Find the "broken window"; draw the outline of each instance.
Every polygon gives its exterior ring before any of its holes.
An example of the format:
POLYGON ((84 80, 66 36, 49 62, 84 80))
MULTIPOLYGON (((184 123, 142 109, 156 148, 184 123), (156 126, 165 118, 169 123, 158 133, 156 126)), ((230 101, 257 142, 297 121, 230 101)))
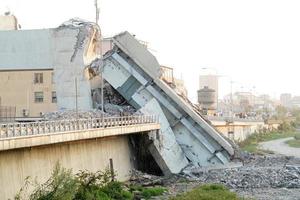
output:
POLYGON ((43 83, 43 73, 34 73, 34 82, 35 84, 39 84, 43 83))
POLYGON ((52 103, 57 103, 57 99, 56 92, 54 91, 52 91, 52 103))
POLYGON ((34 95, 35 103, 42 103, 44 98, 44 96, 43 92, 34 92, 34 95))

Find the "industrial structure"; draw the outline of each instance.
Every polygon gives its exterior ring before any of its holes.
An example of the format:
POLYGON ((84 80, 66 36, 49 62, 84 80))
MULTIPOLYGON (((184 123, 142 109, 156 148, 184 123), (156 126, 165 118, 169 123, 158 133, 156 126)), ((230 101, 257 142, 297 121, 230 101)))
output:
POLYGON ((218 76, 215 74, 208 71, 203 74, 199 76, 199 90, 197 91, 198 95, 198 103, 201 109, 205 115, 214 115, 216 112, 218 104, 218 76))
POLYGON ((210 88, 207 87, 209 86, 204 86, 202 89, 198 90, 198 103, 201 109, 201 110, 204 115, 212 115, 214 114, 216 109, 215 106, 215 101, 216 91, 210 88))

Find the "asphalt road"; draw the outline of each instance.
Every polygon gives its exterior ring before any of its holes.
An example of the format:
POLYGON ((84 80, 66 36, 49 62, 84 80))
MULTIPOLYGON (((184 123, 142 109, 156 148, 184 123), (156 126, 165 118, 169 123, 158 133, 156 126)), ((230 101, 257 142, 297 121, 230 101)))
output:
POLYGON ((285 155, 290 156, 300 157, 300 148, 297 148, 288 146, 288 144, 284 143, 287 141, 293 139, 293 137, 288 137, 290 138, 286 138, 269 141, 260 143, 259 146, 259 148, 265 150, 269 150, 277 154, 285 155))

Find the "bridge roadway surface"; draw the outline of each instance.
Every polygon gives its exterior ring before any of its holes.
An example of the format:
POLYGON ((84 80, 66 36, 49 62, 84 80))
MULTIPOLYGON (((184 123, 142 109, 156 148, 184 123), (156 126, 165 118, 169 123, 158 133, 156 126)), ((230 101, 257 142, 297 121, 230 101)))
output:
POLYGON ((259 148, 265 150, 269 150, 277 154, 285 155, 287 156, 291 156, 300 157, 300 148, 290 147, 287 143, 286 145, 286 141, 294 139, 292 138, 294 137, 290 137, 286 138, 278 139, 274 140, 260 143, 259 148))

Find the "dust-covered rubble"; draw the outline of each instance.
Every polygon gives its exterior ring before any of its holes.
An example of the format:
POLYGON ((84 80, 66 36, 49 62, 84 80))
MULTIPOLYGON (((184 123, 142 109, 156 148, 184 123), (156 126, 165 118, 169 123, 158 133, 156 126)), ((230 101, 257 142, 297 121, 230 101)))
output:
MULTIPOLYGON (((169 181, 168 182, 161 180, 160 184, 162 183, 170 189, 174 195, 181 192, 183 187, 188 188, 192 188, 198 185, 209 183, 217 183, 225 185, 231 190, 236 192, 243 197, 258 199, 299 199, 300 191, 300 158, 284 156, 274 155, 261 156, 257 155, 249 155, 245 161, 243 166, 236 167, 222 168, 194 167, 191 166, 187 168, 179 175, 174 175, 178 178, 172 178, 173 182, 169 181)), ((147 180, 146 182, 151 182, 151 180, 147 180)))
POLYGON ((252 161, 248 161, 244 166, 231 168, 217 169, 198 168, 194 167, 184 170, 186 176, 199 182, 206 183, 221 183, 231 188, 256 188, 269 187, 276 188, 280 187, 289 188, 300 188, 300 159, 284 156, 267 156, 263 157, 259 156, 252 157, 252 161))
POLYGON ((80 111, 76 112, 76 110, 63 110, 51 112, 44 113, 43 115, 43 119, 48 121, 55 120, 68 120, 80 118, 81 119, 102 118, 100 117, 105 116, 109 116, 109 114, 101 111, 102 110, 93 109, 95 110, 87 111, 80 111))

